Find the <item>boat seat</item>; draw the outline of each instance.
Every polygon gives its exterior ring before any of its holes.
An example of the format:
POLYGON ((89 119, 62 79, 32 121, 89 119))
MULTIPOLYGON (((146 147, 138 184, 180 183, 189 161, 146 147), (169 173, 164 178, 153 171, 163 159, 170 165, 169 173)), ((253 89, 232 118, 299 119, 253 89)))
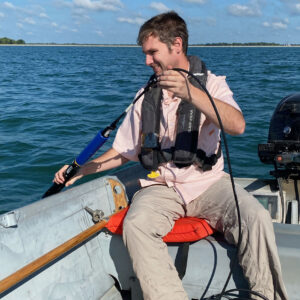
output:
MULTIPOLYGON (((197 241, 206 237, 214 233, 214 229, 203 219, 192 217, 184 217, 176 220, 172 230, 164 237, 163 236, 163 241, 169 243, 182 243, 179 247, 178 252, 180 258, 175 260, 175 266, 178 272, 179 278, 182 280, 186 272, 188 256, 190 242, 197 241)), ((126 207, 111 217, 105 227, 111 232, 117 234, 122 235, 123 227, 123 222, 129 208, 130 207, 126 207)))
MULTIPOLYGON (((172 243, 189 242, 193 242, 201 239, 213 234, 216 231, 203 219, 192 217, 185 217, 177 220, 175 222, 173 229, 163 238, 164 242, 172 243)), ((129 206, 111 217, 105 227, 111 232, 117 234, 122 235, 123 227, 123 222, 129 208, 129 206)))

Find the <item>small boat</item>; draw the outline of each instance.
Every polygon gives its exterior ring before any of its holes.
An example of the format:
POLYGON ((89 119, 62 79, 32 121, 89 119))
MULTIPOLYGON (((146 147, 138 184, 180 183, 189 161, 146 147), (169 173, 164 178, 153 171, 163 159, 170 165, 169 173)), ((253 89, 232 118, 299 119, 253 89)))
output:
MULTIPOLYGON (((133 271, 130 259, 120 235, 113 234, 101 224, 118 211, 124 208, 139 187, 138 178, 146 177, 146 171, 138 164, 131 164, 128 168, 122 169, 110 175, 101 177, 7 213, 0 216, 0 298, 8 300, 24 299, 37 300, 71 299, 110 300, 132 299, 136 300, 143 299, 139 283, 133 271)), ((295 94, 281 100, 273 115, 270 125, 268 143, 259 145, 258 150, 261 162, 274 164, 275 169, 272 173, 275 179, 235 178, 235 182, 241 185, 258 199, 270 213, 272 217, 284 280, 290 300, 299 300, 300 265, 299 184, 300 170, 300 94, 295 94)), ((203 239, 190 243, 187 258, 184 252, 184 243, 168 243, 169 252, 174 261, 190 299, 205 299, 221 292, 231 268, 233 273, 226 289, 248 289, 247 283, 239 266, 232 263, 236 250, 234 246, 228 245, 220 234, 214 234, 203 239)))

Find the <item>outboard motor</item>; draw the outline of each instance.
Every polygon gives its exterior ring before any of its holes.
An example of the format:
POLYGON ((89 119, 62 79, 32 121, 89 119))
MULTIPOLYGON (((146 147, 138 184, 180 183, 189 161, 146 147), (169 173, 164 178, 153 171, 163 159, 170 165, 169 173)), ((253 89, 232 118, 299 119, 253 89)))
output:
POLYGON ((270 174, 276 178, 277 182, 277 187, 279 191, 281 200, 281 207, 280 211, 282 216, 281 221, 285 223, 299 224, 300 218, 299 182, 300 176, 300 93, 296 93, 288 96, 282 99, 277 106, 270 121, 268 140, 268 144, 258 144, 258 154, 261 162, 274 165, 275 170, 270 171, 270 174))
POLYGON ((258 144, 258 154, 261 161, 267 164, 274 164, 276 170, 269 173, 276 177, 281 177, 286 178, 291 177, 300 177, 300 93, 296 93, 282 99, 277 106, 270 122, 268 141, 268 144, 258 144))

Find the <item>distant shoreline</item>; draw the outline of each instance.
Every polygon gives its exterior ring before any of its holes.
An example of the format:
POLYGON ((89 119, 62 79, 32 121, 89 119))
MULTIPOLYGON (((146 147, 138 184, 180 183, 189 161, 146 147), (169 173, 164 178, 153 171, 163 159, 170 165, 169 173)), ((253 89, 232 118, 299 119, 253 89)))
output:
POLYGON ((117 44, 51 44, 35 43, 29 44, 29 43, 27 44, 0 44, 0 46, 15 46, 19 47, 34 46, 41 47, 39 46, 54 47, 141 47, 137 45, 129 45, 123 44, 125 45, 119 44, 121 45, 117 44))
MULTIPOLYGON (((2 46, 24 47, 28 47, 32 46, 37 47, 118 47, 122 48, 123 47, 139 47, 141 46, 130 44, 53 44, 33 43, 30 43, 26 44, 0 44, 0 48, 2 46)), ((271 47, 278 47, 276 48, 284 47, 288 48, 295 47, 300 47, 300 44, 292 45, 258 45, 260 44, 254 45, 229 45, 209 45, 193 44, 188 46, 191 48, 202 47, 207 48, 211 47, 216 48, 228 48, 245 47, 243 48, 249 47, 253 48, 258 47, 264 48, 271 47)))

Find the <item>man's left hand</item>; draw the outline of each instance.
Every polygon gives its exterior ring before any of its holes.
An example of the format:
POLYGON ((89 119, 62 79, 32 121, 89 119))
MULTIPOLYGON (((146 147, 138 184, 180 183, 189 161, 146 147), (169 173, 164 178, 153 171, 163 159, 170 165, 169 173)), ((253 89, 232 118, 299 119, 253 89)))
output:
POLYGON ((160 87, 167 90, 168 92, 173 93, 173 96, 176 97, 190 101, 192 100, 191 97, 191 85, 189 82, 185 73, 180 72, 168 69, 168 70, 163 71, 158 80, 159 84, 160 87))

